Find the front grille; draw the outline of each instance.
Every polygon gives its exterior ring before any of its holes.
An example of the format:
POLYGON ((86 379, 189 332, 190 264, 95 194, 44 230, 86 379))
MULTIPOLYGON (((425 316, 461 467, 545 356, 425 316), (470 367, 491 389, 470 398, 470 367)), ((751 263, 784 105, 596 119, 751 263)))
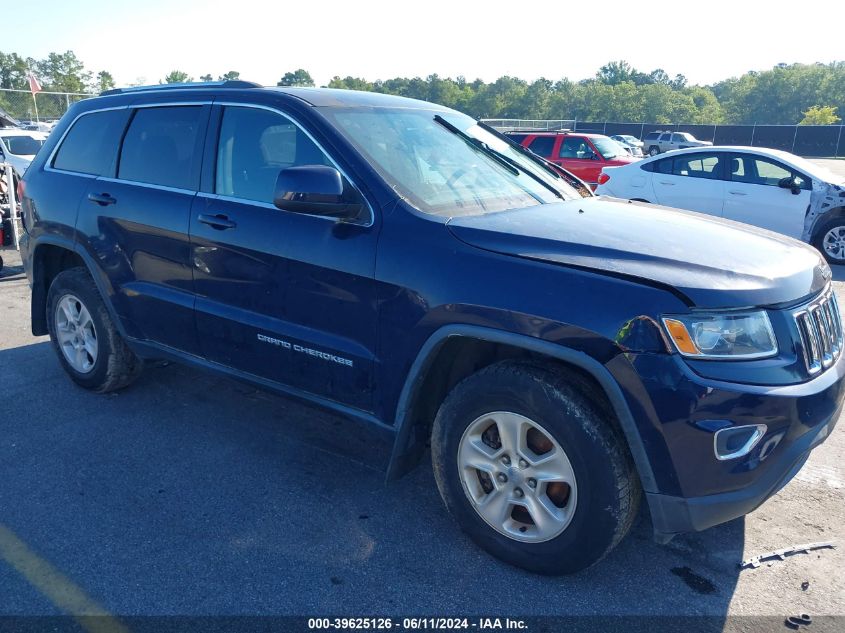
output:
POLYGON ((810 374, 814 374, 832 365, 841 352, 843 344, 843 334, 841 317, 833 290, 829 289, 818 298, 794 314, 800 335, 805 363, 810 374))

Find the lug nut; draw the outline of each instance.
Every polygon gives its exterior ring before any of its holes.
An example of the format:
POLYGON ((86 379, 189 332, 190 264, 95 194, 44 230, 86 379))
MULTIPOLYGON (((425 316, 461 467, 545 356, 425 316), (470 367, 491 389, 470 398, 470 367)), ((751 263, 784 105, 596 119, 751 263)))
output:
POLYGON ((523 497, 524 493, 523 492, 520 488, 516 488, 514 491, 514 495, 518 498, 519 498, 523 497))
POLYGON ((511 461, 508 455, 504 455, 501 460, 504 465, 510 465, 511 461))
POLYGON ((528 464, 526 460, 522 459, 520 459, 519 462, 519 467, 524 469, 528 467, 528 464))
POLYGON ((536 479, 532 478, 530 478, 527 483, 530 488, 536 488, 537 483, 536 479))
POLYGON ((499 473, 497 476, 498 481, 502 483, 508 482, 507 481, 507 476, 503 473, 499 473))

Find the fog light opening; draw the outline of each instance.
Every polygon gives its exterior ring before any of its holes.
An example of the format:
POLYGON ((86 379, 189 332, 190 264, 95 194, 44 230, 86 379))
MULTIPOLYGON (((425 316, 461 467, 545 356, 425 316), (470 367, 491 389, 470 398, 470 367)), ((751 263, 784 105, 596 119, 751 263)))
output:
POLYGON ((764 424, 730 427, 717 431, 714 437, 714 450, 716 458, 721 461, 736 459, 748 455, 764 436, 768 427, 764 424))

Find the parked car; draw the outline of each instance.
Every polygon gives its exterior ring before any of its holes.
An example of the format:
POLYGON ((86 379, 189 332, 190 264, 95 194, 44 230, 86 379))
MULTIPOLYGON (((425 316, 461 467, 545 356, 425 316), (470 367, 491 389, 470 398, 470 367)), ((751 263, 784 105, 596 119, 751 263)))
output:
POLYGON ((597 193, 696 211, 765 228, 812 244, 832 263, 845 264, 845 179, 800 157, 783 151, 753 147, 711 147, 706 150, 692 149, 678 151, 662 157, 646 159, 631 168, 609 168, 600 175, 597 193))
POLYGON ((642 148, 644 143, 632 135, 613 135, 609 137, 621 145, 634 157, 642 157, 644 156, 642 148))
POLYGON ((623 147, 605 135, 565 131, 542 132, 538 131, 505 132, 511 139, 544 158, 564 168, 586 182, 595 190, 599 173, 603 167, 628 164, 636 159, 626 152, 623 147))
MULTIPOLYGON (((843 402, 843 334, 829 269, 816 250, 791 239, 690 213, 578 194, 555 168, 460 112, 420 101, 355 91, 299 88, 267 88, 240 82, 114 90, 73 105, 27 171, 21 185, 25 233, 20 250, 32 291, 32 332, 49 336, 62 368, 82 387, 101 393, 128 386, 142 371, 144 359, 165 358, 238 378, 341 413, 394 440, 387 476, 396 477, 416 464, 429 446, 439 493, 461 527, 483 548, 505 561, 542 573, 574 572, 597 562, 627 534, 644 494, 658 540, 721 523, 753 510, 794 476, 814 448, 832 432, 843 402)), ((285 538, 289 517, 279 517, 279 538, 285 538)))
POLYGON ((10 128, 2 128, 0 132, 0 163, 9 162, 18 176, 23 174, 47 138, 47 134, 10 128))
POLYGON ((643 140, 643 151, 649 155, 654 156, 660 153, 672 150, 694 147, 699 147, 712 146, 712 142, 698 140, 690 134, 683 132, 655 131, 648 134, 643 140))

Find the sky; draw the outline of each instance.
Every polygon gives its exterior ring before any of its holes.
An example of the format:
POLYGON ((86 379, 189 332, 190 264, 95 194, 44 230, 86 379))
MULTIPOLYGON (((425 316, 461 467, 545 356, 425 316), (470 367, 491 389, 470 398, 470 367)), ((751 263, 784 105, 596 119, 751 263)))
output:
POLYGON ((492 81, 505 74, 526 79, 586 79, 611 60, 625 60, 644 73, 660 67, 671 76, 683 73, 691 84, 708 84, 752 70, 765 70, 779 63, 845 61, 841 31, 823 27, 827 20, 839 24, 845 16, 841 0, 807 0, 799 5, 778 0, 711 0, 701 3, 659 1, 544 2, 524 0, 510 2, 462 0, 307 0, 289 1, 215 0, 39 0, 36 11, 6 12, 0 50, 39 59, 51 52, 74 51, 89 71, 109 70, 118 84, 156 83, 173 70, 183 70, 196 79, 208 72, 216 77, 230 70, 240 71, 242 78, 273 86, 285 72, 304 67, 321 86, 335 76, 358 76, 369 80, 431 75, 492 81))

